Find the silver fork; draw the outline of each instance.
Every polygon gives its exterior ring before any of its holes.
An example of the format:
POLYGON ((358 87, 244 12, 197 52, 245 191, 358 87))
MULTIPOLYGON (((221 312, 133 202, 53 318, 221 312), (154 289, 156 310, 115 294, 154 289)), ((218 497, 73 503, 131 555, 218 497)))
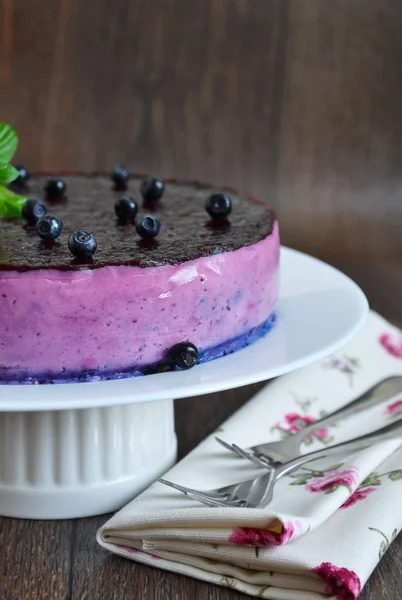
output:
POLYGON ((285 440, 265 443, 253 446, 246 451, 235 444, 230 444, 218 437, 214 438, 225 448, 250 461, 260 466, 280 465, 301 455, 300 447, 313 433, 325 426, 329 426, 343 419, 357 414, 381 403, 402 391, 402 376, 392 376, 379 382, 348 404, 304 427, 298 432, 293 434, 285 440))
POLYGON ((283 464, 272 467, 262 476, 219 488, 208 490, 198 490, 183 486, 161 478, 158 481, 210 506, 256 508, 264 508, 272 501, 274 487, 277 481, 284 476, 296 470, 301 466, 312 461, 328 457, 345 450, 353 451, 365 448, 373 444, 396 438, 402 436, 402 418, 380 429, 347 441, 313 452, 299 456, 283 464))

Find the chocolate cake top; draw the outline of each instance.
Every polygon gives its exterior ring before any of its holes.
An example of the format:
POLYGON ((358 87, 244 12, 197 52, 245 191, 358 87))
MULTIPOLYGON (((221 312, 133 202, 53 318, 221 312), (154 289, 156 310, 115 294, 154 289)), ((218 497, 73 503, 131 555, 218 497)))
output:
POLYGON ((67 186, 66 197, 47 199, 43 190, 48 177, 44 174, 31 176, 26 189, 19 191, 30 198, 36 198, 44 201, 50 214, 55 215, 63 221, 63 233, 53 242, 45 242, 37 235, 35 226, 29 225, 22 219, 0 219, 0 270, 25 270, 40 269, 76 270, 113 265, 132 265, 142 267, 173 265, 201 257, 238 249, 255 243, 271 234, 276 215, 267 204, 227 188, 216 188, 202 183, 172 180, 164 180, 165 190, 162 198, 154 203, 145 205, 139 190, 141 182, 145 176, 134 176, 130 179, 126 190, 116 190, 108 176, 96 174, 58 174, 52 173, 52 177, 61 177, 67 186), (117 220, 114 210, 114 201, 125 195, 130 195, 138 202, 139 210, 136 218, 137 222, 148 214, 157 216, 160 221, 161 229, 157 237, 152 239, 143 239, 139 236, 134 223, 122 224, 117 220), (97 241, 97 250, 92 259, 84 260, 74 259, 67 246, 68 235, 78 230, 93 233, 97 241), (205 201, 212 193, 226 192, 232 200, 232 211, 226 220, 212 220, 205 209, 205 201))

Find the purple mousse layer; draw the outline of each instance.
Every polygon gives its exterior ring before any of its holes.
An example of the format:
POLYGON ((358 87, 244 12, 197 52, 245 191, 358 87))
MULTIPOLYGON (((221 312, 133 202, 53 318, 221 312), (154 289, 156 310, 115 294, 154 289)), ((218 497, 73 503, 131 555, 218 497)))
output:
MULTIPOLYGON (((41 384, 94 382, 98 381, 116 379, 121 379, 165 372, 175 370, 180 370, 168 360, 156 364, 140 367, 132 367, 119 372, 115 371, 99 373, 98 369, 88 370, 82 370, 78 372, 66 372, 56 375, 47 372, 33 377, 26 374, 20 373, 18 377, 10 375, 9 379, 0 380, 0 384, 41 384)), ((200 364, 228 355, 248 346, 264 336, 267 332, 271 330, 276 320, 276 316, 274 312, 264 323, 233 339, 201 352, 199 360, 200 364)))
POLYGON ((94 380, 155 372, 157 365, 168 365, 168 350, 177 342, 190 341, 198 347, 204 361, 221 355, 241 347, 263 334, 272 324, 270 317, 274 310, 278 295, 279 251, 279 227, 275 220, 271 234, 255 243, 238 249, 202 257, 179 264, 144 268, 136 266, 107 266, 91 269, 61 271, 56 269, 0 270, 0 382, 30 383, 81 380, 80 375, 94 380))

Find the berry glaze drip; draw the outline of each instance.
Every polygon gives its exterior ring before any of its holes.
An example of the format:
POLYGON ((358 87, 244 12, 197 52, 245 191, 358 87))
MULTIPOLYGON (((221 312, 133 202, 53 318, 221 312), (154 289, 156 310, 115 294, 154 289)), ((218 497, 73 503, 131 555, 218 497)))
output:
POLYGON ((279 231, 275 213, 267 204, 229 189, 218 190, 209 185, 189 181, 163 180, 163 196, 150 201, 141 194, 142 175, 128 178, 125 194, 135 201, 139 213, 124 221, 115 214, 115 203, 123 195, 107 174, 80 174, 63 172, 51 176, 61 177, 66 186, 66 195, 53 198, 43 197, 48 174, 33 174, 23 190, 27 197, 44 200, 50 218, 57 217, 63 224, 61 235, 50 241, 39 237, 34 219, 0 219, 0 384, 24 384, 95 381, 143 375, 193 366, 241 349, 261 337, 272 327, 279 286, 279 231), (222 218, 210 216, 206 210, 206 199, 219 192, 230 197, 231 213, 222 218), (140 237, 138 227, 147 215, 160 225, 156 237, 140 237), (186 362, 171 350, 184 343, 186 362))

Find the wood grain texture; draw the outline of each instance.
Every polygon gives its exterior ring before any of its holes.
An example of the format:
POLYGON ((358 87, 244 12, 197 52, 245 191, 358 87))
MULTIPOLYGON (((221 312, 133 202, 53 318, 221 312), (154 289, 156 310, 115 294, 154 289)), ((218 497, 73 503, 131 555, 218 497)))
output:
MULTIPOLYGON (((0 119, 14 124, 22 137, 18 159, 32 169, 107 169, 121 161, 134 170, 194 178, 237 186, 270 201, 278 211, 284 243, 326 259, 353 277, 365 290, 373 307, 402 327, 402 238, 400 234, 402 211, 402 79, 400 69, 402 17, 402 4, 389 0, 204 0, 198 3, 181 0, 99 0, 95 3, 79 0, 2 0, 0 7, 0 119)), ((94 544, 94 533, 105 517, 65 522, 30 522, 0 519, 0 600, 158 600, 173 599, 240 600, 244 595, 110 556, 94 544)), ((176 403, 176 423, 182 457, 252 395, 259 385, 176 403)), ((362 600, 399 600, 402 557, 401 536, 386 554, 362 593, 362 600)))

